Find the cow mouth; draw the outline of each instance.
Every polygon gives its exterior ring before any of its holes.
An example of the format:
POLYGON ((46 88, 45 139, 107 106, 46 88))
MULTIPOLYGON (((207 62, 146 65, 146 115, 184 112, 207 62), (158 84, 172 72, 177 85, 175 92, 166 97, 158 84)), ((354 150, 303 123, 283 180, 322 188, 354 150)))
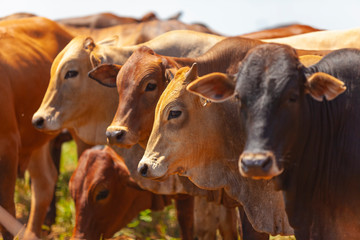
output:
POLYGON ((147 178, 155 180, 162 180, 167 178, 168 176, 168 169, 167 164, 164 164, 163 161, 164 157, 162 156, 158 158, 156 157, 146 157, 144 156, 141 160, 138 165, 138 169, 137 170, 140 175, 146 178, 147 178))
POLYGON ((274 154, 272 151, 246 151, 239 157, 239 169, 242 176, 251 178, 257 180, 263 179, 264 180, 269 180, 272 178, 281 174, 284 168, 279 167, 274 154))

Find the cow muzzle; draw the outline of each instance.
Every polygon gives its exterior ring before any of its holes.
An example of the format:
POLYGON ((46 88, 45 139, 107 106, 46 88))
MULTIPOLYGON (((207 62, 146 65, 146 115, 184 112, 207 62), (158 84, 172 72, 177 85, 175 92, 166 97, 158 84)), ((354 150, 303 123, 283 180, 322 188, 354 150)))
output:
POLYGON ((251 152, 245 152, 240 156, 239 163, 239 167, 241 175, 245 177, 249 177, 255 179, 270 179, 280 174, 281 174, 282 170, 280 170, 276 163, 276 159, 274 155, 271 151, 266 151, 264 152, 259 152, 255 153, 251 152))
POLYGON ((116 145, 120 147, 122 147, 129 148, 137 143, 137 141, 135 138, 126 127, 115 127, 112 126, 108 127, 106 132, 107 140, 110 145, 116 145))
POLYGON ((58 118, 53 116, 48 116, 40 113, 36 113, 33 115, 32 122, 33 126, 38 130, 43 132, 50 133, 57 133, 62 129, 61 124, 60 122, 59 124, 58 118))
POLYGON ((167 176, 168 167, 166 163, 163 162, 164 158, 165 157, 155 158, 148 158, 144 156, 139 163, 138 166, 137 170, 140 175, 147 178, 159 180, 165 179, 167 176))

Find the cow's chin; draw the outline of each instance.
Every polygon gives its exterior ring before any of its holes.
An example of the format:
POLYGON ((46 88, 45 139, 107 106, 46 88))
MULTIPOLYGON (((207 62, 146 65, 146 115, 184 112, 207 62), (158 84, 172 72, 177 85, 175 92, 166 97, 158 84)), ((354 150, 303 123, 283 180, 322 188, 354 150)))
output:
POLYGON ((168 176, 168 168, 167 164, 163 161, 165 159, 162 156, 158 158, 150 157, 143 156, 143 157, 140 162, 139 162, 137 171, 143 177, 155 180, 165 180, 168 176))
POLYGON ((278 176, 282 173, 284 169, 283 168, 279 168, 277 164, 275 164, 267 171, 256 171, 245 172, 242 167, 241 165, 241 161, 239 161, 239 168, 240 174, 244 177, 250 178, 256 180, 270 180, 273 178, 278 176))
MULTIPOLYGON (((115 143, 110 145, 114 145, 120 148, 124 148, 128 149, 135 145, 136 144, 125 144, 115 143)), ((108 143, 110 144, 109 141, 108 143)))

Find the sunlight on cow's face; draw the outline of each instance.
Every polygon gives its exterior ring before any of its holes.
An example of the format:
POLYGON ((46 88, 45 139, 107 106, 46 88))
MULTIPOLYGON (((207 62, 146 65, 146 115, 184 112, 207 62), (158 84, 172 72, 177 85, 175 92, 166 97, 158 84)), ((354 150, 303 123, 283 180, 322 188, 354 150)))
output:
POLYGON ((242 175, 247 177, 268 179, 278 175, 282 172, 289 156, 290 151, 296 138, 301 126, 300 117, 300 109, 305 97, 304 87, 305 77, 301 70, 301 66, 297 58, 295 53, 292 49, 275 45, 256 47, 244 60, 240 68, 240 72, 237 82, 236 90, 241 101, 241 109, 245 126, 247 138, 244 151, 239 160, 239 168, 242 175))
POLYGON ((143 158, 139 163, 138 170, 143 176, 151 178, 163 178, 170 174, 178 173, 186 175, 186 171, 198 164, 197 160, 203 151, 208 151, 212 152, 214 148, 210 143, 215 135, 215 133, 201 126, 201 122, 205 124, 208 119, 199 109, 203 108, 201 99, 185 90, 189 79, 188 68, 183 68, 178 71, 174 79, 169 84, 161 96, 156 108, 154 126, 147 145, 146 151, 143 158), (202 144, 205 140, 209 144, 202 144))
POLYGON ((108 141, 113 144, 123 147, 129 147, 139 142, 145 147, 153 125, 155 108, 158 100, 165 87, 165 70, 160 57, 156 55, 150 48, 142 47, 133 53, 126 63, 122 67, 119 72, 117 78, 117 87, 119 95, 119 104, 115 116, 111 125, 107 130, 108 141))
POLYGON ((55 59, 52 65, 50 82, 46 93, 42 103, 39 109, 34 115, 33 122, 36 128, 43 131, 57 131, 66 126, 71 119, 75 119, 86 112, 86 108, 85 107, 88 100, 88 92, 84 92, 88 84, 93 84, 91 80, 87 77, 88 72, 92 67, 89 56, 89 50, 84 48, 84 41, 87 40, 83 37, 77 37, 72 40, 58 55, 55 59))

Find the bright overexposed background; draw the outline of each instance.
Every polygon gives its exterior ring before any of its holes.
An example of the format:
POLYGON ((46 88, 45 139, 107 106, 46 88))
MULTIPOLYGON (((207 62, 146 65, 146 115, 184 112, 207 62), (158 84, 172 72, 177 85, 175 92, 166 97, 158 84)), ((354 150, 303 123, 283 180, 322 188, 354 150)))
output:
POLYGON ((209 26, 213 30, 225 35, 237 35, 275 26, 293 23, 300 23, 323 29, 346 29, 360 26, 360 0, 215 0, 117 0, 7 0, 1 3, 0 12, 0 17, 18 12, 26 12, 35 14, 55 20, 61 18, 83 16, 103 12, 111 12, 120 16, 141 17, 149 11, 153 11, 162 19, 172 16, 181 11, 183 14, 180 20, 186 23, 203 23, 209 26))

